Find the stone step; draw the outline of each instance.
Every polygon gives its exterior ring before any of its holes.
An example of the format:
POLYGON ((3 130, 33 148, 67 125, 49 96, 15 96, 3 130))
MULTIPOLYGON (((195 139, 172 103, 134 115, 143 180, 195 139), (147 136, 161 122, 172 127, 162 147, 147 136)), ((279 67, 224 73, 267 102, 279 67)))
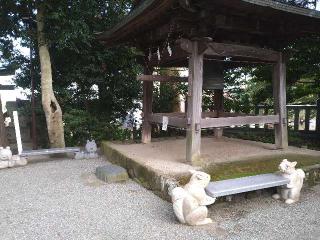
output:
POLYGON ((101 180, 109 183, 114 182, 122 182, 128 180, 128 174, 126 170, 126 169, 116 165, 108 164, 109 165, 98 167, 97 166, 95 175, 96 173, 97 178, 101 180))
POLYGON ((80 148, 76 147, 71 147, 67 148, 56 148, 46 149, 32 150, 28 150, 22 151, 21 156, 27 157, 30 156, 49 155, 52 154, 69 153, 73 153, 80 152, 80 148))

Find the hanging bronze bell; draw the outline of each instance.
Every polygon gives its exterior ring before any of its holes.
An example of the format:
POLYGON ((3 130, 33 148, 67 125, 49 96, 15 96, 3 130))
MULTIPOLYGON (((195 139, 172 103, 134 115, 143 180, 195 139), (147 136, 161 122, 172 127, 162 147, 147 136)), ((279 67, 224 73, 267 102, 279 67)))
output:
POLYGON ((203 69, 203 89, 206 90, 224 89, 224 68, 223 63, 218 62, 214 61, 205 60, 204 62, 203 69))

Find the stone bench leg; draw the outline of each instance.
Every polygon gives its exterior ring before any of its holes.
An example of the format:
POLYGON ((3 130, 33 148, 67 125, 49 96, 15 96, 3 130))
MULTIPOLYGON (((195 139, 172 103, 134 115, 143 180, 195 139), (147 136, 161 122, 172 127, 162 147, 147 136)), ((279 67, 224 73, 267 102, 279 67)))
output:
POLYGON ((222 138, 223 134, 223 128, 215 128, 214 131, 214 137, 217 138, 222 138))

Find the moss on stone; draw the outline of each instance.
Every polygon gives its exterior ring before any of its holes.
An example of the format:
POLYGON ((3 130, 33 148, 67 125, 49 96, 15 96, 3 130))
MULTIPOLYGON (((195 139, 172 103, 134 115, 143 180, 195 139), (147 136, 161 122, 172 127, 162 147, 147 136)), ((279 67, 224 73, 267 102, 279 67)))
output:
POLYGON ((127 169, 128 172, 130 177, 139 183, 147 189, 154 191, 158 191, 161 192, 161 177, 157 175, 157 173, 145 166, 144 166, 134 159, 126 156, 119 151, 115 149, 110 145, 113 143, 107 142, 102 142, 101 146, 103 152, 106 156, 109 161, 113 163, 121 166, 127 169))
POLYGON ((187 175, 185 175, 178 177, 177 181, 180 186, 184 186, 185 185, 189 182, 190 178, 191 175, 189 174, 187 175))
POLYGON ((278 166, 282 160, 286 158, 290 161, 298 161, 298 168, 303 168, 309 166, 315 165, 320 163, 320 158, 316 156, 313 156, 301 154, 281 154, 274 156, 267 156, 240 161, 232 162, 228 163, 216 164, 204 168, 204 172, 205 171, 210 174, 213 181, 223 180, 256 175, 260 174, 271 173, 278 171, 278 166))
MULTIPOLYGON (((203 170, 211 175, 212 181, 224 180, 267 173, 272 173, 278 171, 278 166, 281 161, 286 158, 290 161, 298 161, 298 168, 303 168, 307 172, 306 183, 310 186, 319 183, 320 179, 320 157, 301 154, 280 154, 278 155, 274 155, 252 158, 240 161, 218 164, 214 164, 207 167, 203 167, 203 170)), ((156 195, 170 202, 170 197, 163 186, 165 181, 164 177, 160 175, 151 169, 141 164, 136 160, 126 156, 119 151, 112 147, 112 142, 102 142, 101 147, 102 151, 106 155, 108 160, 113 163, 121 166, 127 169, 130 177, 147 189, 152 190, 156 195)), ((173 176, 177 181, 179 185, 185 185, 190 180, 190 174, 186 173, 185 175, 173 176)))

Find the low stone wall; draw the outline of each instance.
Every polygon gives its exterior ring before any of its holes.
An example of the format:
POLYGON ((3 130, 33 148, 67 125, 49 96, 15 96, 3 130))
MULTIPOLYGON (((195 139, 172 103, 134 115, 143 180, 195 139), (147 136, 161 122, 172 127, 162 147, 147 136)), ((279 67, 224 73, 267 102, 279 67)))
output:
POLYGON ((320 184, 320 164, 316 164, 318 165, 308 166, 310 167, 305 167, 302 169, 306 172, 305 187, 307 184, 307 186, 311 187, 317 184, 320 184))
MULTIPOLYGON (((130 177, 137 182, 147 189, 153 191, 155 194, 168 201, 171 199, 168 193, 168 189, 176 185, 183 185, 189 181, 190 175, 189 173, 184 176, 177 176, 173 178, 169 178, 165 176, 161 175, 148 167, 141 164, 136 160, 125 155, 110 146, 110 142, 101 142, 101 149, 103 153, 109 161, 126 169, 130 177)), ((306 173, 306 177, 304 187, 310 187, 316 184, 320 183, 320 164, 316 164, 311 166, 303 167, 303 169, 306 173)), ((269 189, 261 190, 253 192, 244 193, 236 195, 235 198, 249 198, 263 194, 271 194, 275 192, 275 188, 273 189, 269 189)), ((231 198, 225 197, 218 199, 218 202, 229 200, 231 198)))
POLYGON ((116 150, 110 146, 109 142, 101 142, 101 149, 103 153, 111 163, 115 164, 127 169, 129 176, 134 180, 140 184, 147 189, 153 191, 157 195, 164 199, 169 201, 170 197, 168 193, 168 189, 172 186, 177 185, 175 179, 170 178, 160 175, 156 172, 146 166, 144 166, 132 158, 126 156, 117 150, 116 150))

